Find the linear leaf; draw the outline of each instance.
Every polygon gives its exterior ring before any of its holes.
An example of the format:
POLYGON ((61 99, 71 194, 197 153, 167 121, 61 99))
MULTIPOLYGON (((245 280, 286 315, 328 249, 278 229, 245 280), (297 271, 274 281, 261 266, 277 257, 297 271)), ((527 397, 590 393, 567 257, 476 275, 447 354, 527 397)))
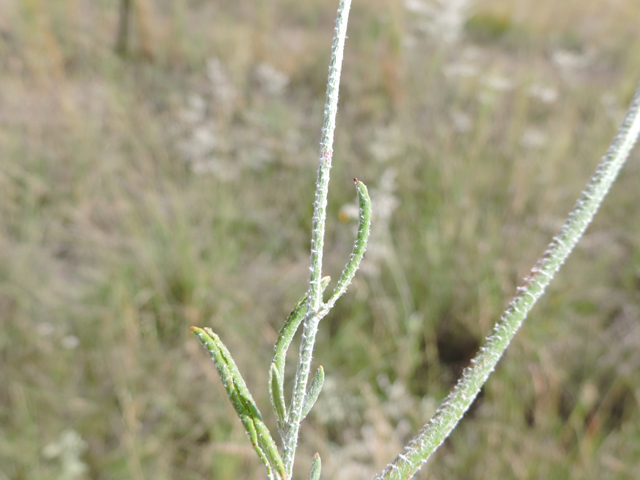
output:
MULTIPOLYGON (((295 334, 305 316, 307 305, 307 294, 305 294, 297 303, 289 315, 279 333, 274 349, 273 359, 272 362, 276 365, 276 369, 284 382, 284 377, 286 353, 295 334)), ((326 288, 331 279, 328 275, 322 279, 322 290, 326 288)))
POLYGON ((258 456, 262 462, 265 466, 267 470, 269 480, 273 480, 273 474, 271 466, 269 460, 259 444, 258 435, 255 425, 253 421, 250 417, 242 417, 241 420, 244 426, 248 436, 258 456))
POLYGON ((308 480, 318 480, 320 479, 321 469, 321 461, 319 453, 316 453, 314 456, 310 473, 308 480))
MULTIPOLYGON (((283 463, 271 434, 264 424, 260 412, 227 348, 210 328, 191 327, 191 331, 196 334, 210 354, 217 368, 228 396, 246 431, 256 451, 263 462, 265 456, 280 478, 285 478, 283 463)), ((271 468, 266 466, 271 479, 271 468)))
POLYGON ((268 429, 262 421, 254 421, 255 426, 258 436, 258 444, 264 452, 269 460, 279 479, 285 479, 286 475, 284 465, 276 445, 272 438, 268 429))
POLYGON ((345 292, 353 279, 363 257, 365 252, 370 232, 372 212, 370 199, 367 188, 362 182, 354 178, 359 202, 359 224, 358 231, 351 256, 345 267, 329 301, 327 303, 325 307, 327 311, 331 309, 335 303, 345 292))
POLYGON ((198 337, 208 351, 217 369, 224 386, 227 394, 236 412, 241 419, 246 416, 252 416, 250 411, 247 410, 245 404, 241 399, 241 395, 237 392, 237 380, 232 373, 226 359, 223 354, 220 347, 221 343, 217 335, 213 334, 213 336, 208 332, 197 327, 191 327, 191 331, 198 336, 198 337))
POLYGON ((277 370, 281 377, 284 378, 285 361, 288 348, 298 328, 306 313, 306 303, 307 295, 305 294, 297 303, 287 318, 279 333, 279 335, 275 345, 272 363, 275 364, 277 370))
POLYGON ((305 397, 302 413, 302 418, 304 419, 312 408, 317 400, 323 385, 324 381, 324 371, 322 366, 319 366, 316 374, 312 380, 311 384, 307 393, 305 397))
POLYGON ((280 427, 282 429, 286 420, 286 410, 283 387, 283 382, 274 362, 272 363, 269 372, 269 387, 270 399, 280 427))

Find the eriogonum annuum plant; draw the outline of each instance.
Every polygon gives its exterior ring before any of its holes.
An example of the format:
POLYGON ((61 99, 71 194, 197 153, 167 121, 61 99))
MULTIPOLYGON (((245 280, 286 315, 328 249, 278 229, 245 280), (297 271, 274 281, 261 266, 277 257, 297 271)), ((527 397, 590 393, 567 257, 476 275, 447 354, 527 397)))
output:
MULTIPOLYGON (((331 279, 322 275, 322 265, 327 199, 342 61, 351 0, 341 0, 338 9, 328 81, 312 222, 310 279, 307 292, 295 306, 280 330, 268 374, 269 393, 282 443, 282 455, 278 448, 228 349, 210 328, 191 327, 213 359, 228 396, 258 456, 264 465, 270 480, 291 480, 300 425, 316 402, 324 381, 324 369, 320 366, 309 384, 311 360, 319 323, 329 312, 351 283, 363 257, 370 232, 371 216, 371 203, 365 184, 354 178, 359 204, 359 225, 353 251, 332 294, 325 303, 323 294, 331 279), (286 405, 283 385, 287 350, 300 325, 302 330, 299 358, 290 404, 286 405)), ((484 345, 431 420, 390 464, 377 476, 375 480, 405 480, 411 478, 452 431, 474 400, 529 312, 574 248, 594 216, 634 145, 640 131, 640 89, 639 85, 624 121, 612 143, 566 221, 517 291, 516 295, 487 338, 484 345)), ((309 480, 319 480, 321 472, 320 458, 317 453, 313 459, 309 480)))

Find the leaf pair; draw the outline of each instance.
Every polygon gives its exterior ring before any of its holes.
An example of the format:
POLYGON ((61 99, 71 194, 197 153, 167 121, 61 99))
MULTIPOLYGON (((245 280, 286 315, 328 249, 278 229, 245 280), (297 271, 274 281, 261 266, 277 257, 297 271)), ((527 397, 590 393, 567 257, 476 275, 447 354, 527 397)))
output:
MULTIPOLYGON (((305 294, 297 303, 282 327, 275 345, 272 363, 269 372, 269 389, 271 402, 278 421, 279 428, 282 433, 290 421, 285 403, 283 386, 286 356, 287 351, 296 332, 305 316, 307 308, 307 295, 305 294)), ((305 399, 303 418, 307 415, 315 403, 320 392, 324 381, 324 371, 320 365, 305 399)), ((330 276, 322 278, 322 289, 324 290, 330 281, 330 276)))

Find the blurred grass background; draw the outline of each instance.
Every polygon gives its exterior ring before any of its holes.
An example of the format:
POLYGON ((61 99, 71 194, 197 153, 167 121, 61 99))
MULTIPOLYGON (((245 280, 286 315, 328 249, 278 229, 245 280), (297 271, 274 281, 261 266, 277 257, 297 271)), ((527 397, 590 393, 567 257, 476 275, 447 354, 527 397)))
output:
MULTIPOLYGON (((271 427, 274 423, 265 386, 271 350, 282 321, 306 288, 310 221, 325 85, 337 1, 134 1, 126 55, 114 54, 120 2, 79 0, 3 0, 0 9, 0 479, 263 479, 263 470, 229 404, 211 361, 187 327, 211 326, 228 345, 271 427)), ((369 479, 400 451, 402 445, 428 420, 565 217, 612 138, 640 76, 640 10, 635 0, 484 0, 438 4, 424 0, 355 0, 349 30, 328 211, 326 274, 339 275, 353 241, 354 175, 370 186, 375 210, 372 243, 354 285, 321 327, 315 360, 327 371, 327 383, 316 408, 303 425, 296 475, 306 478, 313 452, 321 452, 325 479, 369 479)), ((417 477, 436 479, 630 479, 640 470, 640 193, 636 152, 586 236, 524 326, 465 420, 417 477)), ((293 347, 287 375, 292 376, 297 349, 293 347)))

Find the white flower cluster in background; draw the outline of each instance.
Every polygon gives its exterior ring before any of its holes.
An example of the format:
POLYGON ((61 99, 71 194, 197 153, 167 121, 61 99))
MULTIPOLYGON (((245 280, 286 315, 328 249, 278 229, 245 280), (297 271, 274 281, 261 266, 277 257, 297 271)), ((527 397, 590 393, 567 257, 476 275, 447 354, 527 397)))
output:
POLYGON ((186 100, 186 104, 178 113, 178 122, 174 127, 179 138, 178 143, 178 148, 181 158, 193 172, 200 174, 212 174, 223 180, 228 180, 237 176, 237 172, 233 165, 225 161, 224 156, 226 145, 218 131, 217 119, 227 116, 232 109, 237 96, 237 92, 226 69, 220 60, 214 57, 207 60, 205 72, 208 82, 208 93, 190 93, 186 100))
POLYGON ((212 174, 221 179, 226 180, 237 177, 237 171, 225 162, 222 156, 223 145, 217 133, 217 127, 214 117, 210 114, 207 100, 204 96, 197 94, 191 94, 187 99, 187 105, 179 112, 180 128, 183 132, 178 142, 178 146, 182 159, 196 174, 212 174))
POLYGON ((573 71, 582 69, 590 66, 593 62, 593 54, 589 52, 581 53, 569 50, 557 49, 551 55, 551 60, 555 65, 564 71, 573 71))
POLYGON ((272 65, 262 62, 256 67, 255 75, 261 89, 266 93, 273 96, 278 96, 283 94, 291 79, 284 73, 278 70, 272 65))
POLYGON ((551 53, 551 62, 555 65, 564 81, 569 84, 574 84, 580 82, 583 78, 588 68, 594 64, 596 55, 594 51, 577 52, 572 50, 558 49, 551 53))
POLYGON ((36 330, 43 338, 52 339, 59 339, 59 343, 61 347, 67 350, 73 350, 80 345, 80 339, 76 336, 72 334, 68 334, 60 337, 60 333, 52 323, 46 321, 36 324, 36 330))
POLYGON ((435 413, 437 405, 437 399, 427 396, 421 399, 411 396, 403 380, 396 379, 392 382, 386 374, 379 374, 376 379, 380 392, 375 392, 367 383, 355 388, 339 388, 345 383, 328 375, 317 406, 313 411, 314 419, 324 426, 341 425, 343 436, 341 445, 329 444, 331 454, 323 465, 323 471, 334 480, 357 480, 372 479, 375 475, 375 462, 381 455, 391 457, 409 439, 415 428, 414 422, 423 423, 435 413))
POLYGON ((540 129, 535 127, 527 127, 523 132, 520 138, 519 144, 525 149, 540 149, 544 147, 548 144, 548 137, 546 133, 540 129))
POLYGON ((474 0, 405 0, 404 5, 406 10, 415 15, 418 19, 418 28, 425 33, 435 39, 451 45, 460 42, 463 37, 465 24, 470 15, 470 10, 475 2, 474 0))
POLYGON ((62 480, 79 480, 87 478, 89 467, 80 459, 87 448, 87 443, 82 438, 79 433, 72 429, 67 429, 61 433, 57 439, 45 446, 42 452, 43 457, 50 461, 57 461, 59 464, 59 475, 54 478, 62 480))
POLYGON ((556 87, 535 83, 529 87, 528 92, 529 96, 534 99, 542 103, 547 104, 553 104, 559 99, 559 93, 556 87))
MULTIPOLYGON (((268 113, 245 106, 239 113, 237 105, 246 103, 246 99, 239 99, 240 89, 236 88, 227 69, 220 59, 214 57, 207 61, 205 71, 207 88, 188 95, 184 107, 178 112, 178 122, 172 126, 172 132, 176 135, 178 151, 181 159, 196 174, 210 174, 223 181, 231 181, 238 178, 244 169, 260 171, 275 158, 274 146, 278 143, 272 136, 264 134, 268 113), (234 123, 234 116, 241 112, 242 123, 234 123)), ((283 96, 291 79, 272 65, 262 62, 252 70, 253 92, 257 95, 267 98, 283 96)), ((295 150, 295 134, 285 138, 285 149, 292 143, 295 150)))
POLYGON ((217 57, 208 58, 206 65, 206 73, 214 100, 219 107, 223 107, 228 106, 233 103, 237 95, 237 92, 223 63, 217 57))

